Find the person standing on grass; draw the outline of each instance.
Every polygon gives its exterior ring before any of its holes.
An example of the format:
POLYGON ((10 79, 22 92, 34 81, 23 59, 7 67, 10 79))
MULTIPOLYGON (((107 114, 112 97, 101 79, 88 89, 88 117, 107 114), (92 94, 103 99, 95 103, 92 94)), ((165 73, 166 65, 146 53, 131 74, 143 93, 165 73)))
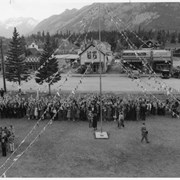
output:
POLYGON ((4 97, 4 93, 5 91, 1 88, 0 93, 0 95, 3 99, 4 97))
POLYGON ((119 113, 118 122, 118 128, 125 127, 124 124, 124 117, 123 112, 121 112, 119 113))
POLYGON ((34 112, 34 116, 37 121, 38 118, 38 109, 37 105, 35 105, 34 112))
POLYGON ((91 108, 92 107, 87 108, 89 109, 88 112, 88 118, 89 124, 89 128, 91 128, 93 123, 93 114, 91 108))
POLYGON ((146 127, 145 123, 142 123, 141 132, 142 137, 141 142, 142 143, 145 138, 146 143, 149 143, 148 136, 148 131, 146 127))
POLYGON ((9 147, 11 152, 15 151, 14 150, 14 140, 15 136, 14 127, 11 125, 10 124, 9 130, 10 134, 8 138, 9 147))
POLYGON ((67 120, 70 121, 71 119, 71 109, 69 105, 67 107, 67 120))
POLYGON ((92 126, 94 129, 95 132, 97 129, 97 120, 98 122, 97 115, 97 110, 95 105, 93 103, 92 108, 92 112, 93 116, 92 114, 93 123, 92 121, 92 126))
POLYGON ((1 144, 2 152, 2 156, 6 156, 7 154, 7 136, 4 130, 2 131, 1 140, 1 144))

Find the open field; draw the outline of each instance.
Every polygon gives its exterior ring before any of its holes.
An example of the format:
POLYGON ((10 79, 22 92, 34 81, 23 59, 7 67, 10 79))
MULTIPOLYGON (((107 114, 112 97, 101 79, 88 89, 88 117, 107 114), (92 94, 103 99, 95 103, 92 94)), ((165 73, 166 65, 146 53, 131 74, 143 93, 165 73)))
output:
MULTIPOLYGON (((180 173, 179 169, 180 165, 180 124, 179 119, 173 119, 169 117, 152 116, 147 119, 146 123, 149 133, 150 144, 140 143, 141 134, 140 133, 141 122, 135 122, 131 121, 125 122, 125 129, 118 129, 115 122, 103 122, 103 130, 107 130, 111 137, 107 140, 99 140, 94 138, 93 131, 92 129, 88 127, 88 122, 78 122, 56 121, 50 126, 46 130, 39 138, 17 162, 7 171, 6 176, 9 177, 179 177, 180 173)), ((1 119, 0 124, 3 126, 13 124, 16 131, 16 146, 21 142, 24 137, 31 129, 36 122, 32 120, 22 119, 1 119)), ((33 138, 43 127, 47 123, 47 119, 41 123, 32 136, 28 138, 19 150, 15 155, 19 154, 26 148, 33 138)), ((0 166, 7 159, 0 156, 0 166)), ((97 127, 100 129, 100 122, 97 127)), ((10 164, 11 160, 6 167, 10 164)), ((1 168, 0 172, 3 172, 1 168)))
MULTIPOLYGON (((119 76, 121 75, 107 75, 104 77, 102 77, 102 88, 104 92, 115 92, 113 93, 122 92, 138 92, 136 91, 142 92, 142 88, 138 87, 137 83, 133 82, 130 78, 119 76)), ((99 90, 99 77, 95 76, 93 77, 85 77, 82 81, 83 83, 79 85, 78 91, 89 92, 98 92, 99 90)), ((51 89, 56 92, 58 91, 60 85, 64 84, 63 85, 62 88, 63 91, 70 91, 74 89, 80 81, 80 77, 69 77, 67 82, 63 84, 63 81, 64 82, 65 75, 62 75, 62 80, 57 83, 53 85, 51 89)), ((48 88, 47 84, 41 85, 39 86, 36 84, 34 79, 33 79, 28 82, 22 84, 22 91, 27 91, 31 92, 33 91, 37 91, 38 88, 40 88, 40 91, 44 92, 48 92, 48 88)), ((160 86, 156 83, 155 83, 154 79, 149 79, 146 77, 142 77, 142 83, 139 83, 148 91, 157 92, 157 89, 154 89, 154 87, 158 87, 160 86), (148 86, 147 83, 151 84, 153 86, 148 86)), ((164 79, 158 78, 160 82, 165 82, 168 86, 172 87, 178 90, 180 89, 180 79, 170 78, 172 79, 164 79)), ((7 89, 10 90, 18 90, 18 88, 17 84, 14 84, 10 82, 7 82, 7 89)), ((3 87, 3 81, 1 76, 0 81, 0 87, 3 87)))
MULTIPOLYGON (((173 119, 168 116, 152 116, 147 118, 147 126, 149 133, 150 144, 140 143, 141 134, 140 133, 141 122, 126 121, 124 129, 118 129, 115 122, 104 122, 103 127, 110 135, 109 140, 98 140, 94 138, 93 130, 88 127, 88 122, 56 121, 51 125, 47 129, 19 160, 7 171, 6 176, 9 177, 180 177, 180 173, 179 169, 180 165, 180 119, 173 119)), ((105 92, 122 93, 120 94, 142 92, 141 88, 129 78, 116 75, 108 75, 102 78, 103 90, 105 92)), ((35 120, 19 119, 0 119, 0 126, 5 126, 14 125, 16 133, 16 138, 15 143, 17 148, 18 145, 35 124, 35 120)), ((79 92, 99 92, 99 77, 85 77, 79 88, 79 92)), ((4 170, 9 167, 16 155, 20 154, 29 144, 37 134, 41 131, 43 127, 48 121, 44 120, 29 138, 25 142, 6 165, 4 170)), ((22 91, 35 92, 39 87, 41 91, 47 91, 47 86, 37 86, 33 79, 31 81, 22 85, 22 91)), ((68 81, 64 85, 62 90, 66 91, 70 91, 75 88, 81 77, 70 77, 68 81)), ((144 88, 149 92, 158 93, 162 93, 147 85, 147 82, 156 87, 158 86, 153 79, 144 78, 142 78, 144 88)), ((178 90, 180 89, 180 79, 158 79, 162 82, 163 81, 168 85, 178 90)), ((17 90, 17 86, 7 81, 7 86, 8 90, 17 90)), ((61 82, 52 85, 53 92, 56 92, 61 82)), ((2 165, 6 158, 0 156, 0 166, 2 165)), ((0 78, 0 87, 3 87, 2 78, 0 78)), ((4 171, 0 169, 0 176, 4 171)), ((100 130, 100 122, 98 127, 100 130)))

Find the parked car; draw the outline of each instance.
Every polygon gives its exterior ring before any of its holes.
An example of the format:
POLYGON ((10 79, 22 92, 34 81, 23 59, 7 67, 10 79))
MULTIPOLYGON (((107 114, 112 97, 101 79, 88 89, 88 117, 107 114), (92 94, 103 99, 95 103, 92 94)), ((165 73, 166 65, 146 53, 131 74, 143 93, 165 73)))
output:
POLYGON ((168 70, 163 70, 161 71, 162 75, 162 78, 167 79, 171 78, 170 77, 170 71, 168 70))
POLYGON ((173 68, 171 74, 172 77, 176 78, 180 78, 180 67, 175 67, 177 68, 173 68))

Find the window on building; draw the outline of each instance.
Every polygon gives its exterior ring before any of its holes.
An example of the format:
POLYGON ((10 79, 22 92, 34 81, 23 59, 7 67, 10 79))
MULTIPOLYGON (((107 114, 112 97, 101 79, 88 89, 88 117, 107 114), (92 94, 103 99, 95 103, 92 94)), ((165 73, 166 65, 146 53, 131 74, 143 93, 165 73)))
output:
POLYGON ((93 51, 93 59, 97 59, 97 51, 93 51))
POLYGON ((91 59, 91 51, 87 51, 87 58, 90 59, 91 59))

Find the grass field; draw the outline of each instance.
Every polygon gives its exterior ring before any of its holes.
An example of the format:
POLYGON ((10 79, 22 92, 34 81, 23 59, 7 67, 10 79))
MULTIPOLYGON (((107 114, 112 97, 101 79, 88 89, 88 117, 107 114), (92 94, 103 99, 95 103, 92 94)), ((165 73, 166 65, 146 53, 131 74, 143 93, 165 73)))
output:
MULTIPOLYGON (((115 122, 104 122, 103 127, 110 135, 109 140, 99 140, 94 138, 93 130, 89 128, 87 122, 78 122, 56 121, 46 129, 44 133, 12 167, 6 173, 6 177, 179 177, 180 173, 179 169, 180 165, 180 120, 169 117, 152 116, 147 118, 147 126, 149 133, 150 144, 140 143, 141 136, 140 129, 142 122, 135 122, 129 121, 125 123, 126 127, 123 129, 117 129, 115 122)), ((130 78, 110 75, 112 76, 103 77, 103 92, 109 92, 127 94, 132 92, 143 94, 141 88, 137 86, 135 82, 132 82, 130 78)), ((16 133, 16 138, 15 143, 17 148, 18 145, 35 124, 35 120, 19 119, 0 119, 0 126, 5 126, 14 125, 16 133)), ((99 77, 85 77, 81 85, 77 92, 99 92, 99 77)), ((29 144, 47 122, 45 119, 29 138, 25 142, 17 152, 7 164, 5 169, 9 167, 16 155, 20 154, 29 144)), ((62 90, 67 92, 75 88, 81 77, 70 77, 68 81, 64 85, 62 90)), ((34 92, 39 88, 35 83, 33 79, 31 81, 22 85, 22 91, 34 92)), ((157 93, 159 92, 151 87, 147 86, 147 82, 154 86, 157 86, 152 79, 142 78, 143 86, 150 92, 157 93)), ((179 79, 166 79, 168 80, 159 79, 174 88, 179 89, 179 79)), ((7 82, 8 90, 17 90, 17 85, 7 82)), ((52 90, 56 93, 61 82, 53 85, 52 90)), ((6 158, 0 156, 0 166, 2 165, 6 158)), ((41 91, 47 91, 47 86, 40 86, 41 91)), ((0 78, 0 84, 2 88, 2 78, 0 78)), ((2 168, 0 170, 1 175, 4 172, 2 168)))
MULTIPOLYGON (((89 128, 87 122, 56 121, 46 129, 46 131, 39 138, 17 162, 7 171, 6 176, 9 177, 179 177, 180 173, 179 169, 180 165, 180 123, 179 119, 173 119, 169 117, 153 116, 147 118, 146 122, 149 133, 150 144, 142 143, 140 141, 141 136, 140 129, 142 122, 126 121, 124 129, 118 129, 115 122, 103 122, 103 130, 107 131, 110 135, 109 140, 100 140, 94 138, 93 130, 89 128)), ((31 129, 35 123, 35 120, 19 119, 0 119, 0 125, 5 126, 12 124, 14 125, 16 132, 16 146, 21 142, 24 137, 31 129)), ((44 120, 31 136, 25 142, 13 157, 24 150, 35 136, 43 127, 48 121, 44 120)), ((0 156, 0 165, 2 165, 6 158, 0 156)), ((11 164, 11 160, 6 166, 7 167, 11 164)), ((100 123, 98 123, 98 129, 100 129, 100 123)), ((1 168, 0 172, 3 172, 1 168)))

